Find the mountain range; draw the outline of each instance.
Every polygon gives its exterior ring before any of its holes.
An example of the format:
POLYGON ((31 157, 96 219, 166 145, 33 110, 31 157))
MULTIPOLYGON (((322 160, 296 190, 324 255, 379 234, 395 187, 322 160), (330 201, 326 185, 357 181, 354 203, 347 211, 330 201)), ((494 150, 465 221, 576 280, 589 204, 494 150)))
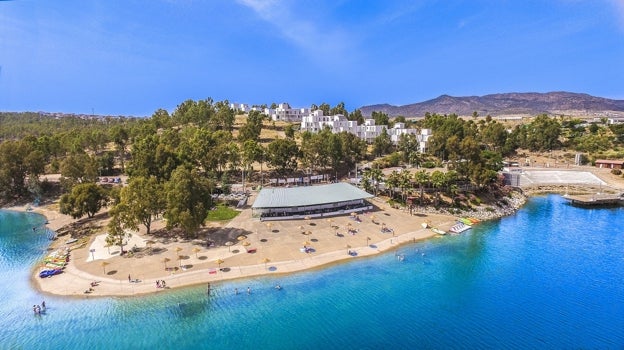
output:
POLYGON ((471 116, 476 111, 480 116, 525 115, 553 114, 558 115, 592 116, 601 115, 605 116, 614 115, 621 115, 624 111, 624 101, 592 96, 587 94, 566 92, 550 92, 546 93, 504 93, 479 96, 457 97, 443 95, 427 101, 400 106, 395 106, 387 104, 379 104, 360 107, 363 116, 370 116, 373 111, 386 113, 391 117, 401 116, 410 117, 423 117, 425 113, 450 114, 456 114, 460 116, 471 116))

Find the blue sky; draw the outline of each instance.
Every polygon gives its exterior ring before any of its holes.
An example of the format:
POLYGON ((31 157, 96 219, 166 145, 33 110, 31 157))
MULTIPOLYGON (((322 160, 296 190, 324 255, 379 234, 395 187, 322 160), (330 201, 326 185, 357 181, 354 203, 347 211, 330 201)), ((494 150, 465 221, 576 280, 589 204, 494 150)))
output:
POLYGON ((376 103, 406 104, 428 100, 443 94, 462 96, 507 92, 537 92, 560 91, 581 92, 608 98, 624 99, 624 0, 466 0, 410 0, 327 0, 309 1, 281 0, 152 0, 146 1, 124 0, 93 1, 89 0, 0 1, 0 111, 43 111, 94 114, 148 116, 161 107, 171 111, 184 100, 209 98, 254 104, 288 102, 294 107, 306 107, 312 104, 345 102, 348 110, 376 103))

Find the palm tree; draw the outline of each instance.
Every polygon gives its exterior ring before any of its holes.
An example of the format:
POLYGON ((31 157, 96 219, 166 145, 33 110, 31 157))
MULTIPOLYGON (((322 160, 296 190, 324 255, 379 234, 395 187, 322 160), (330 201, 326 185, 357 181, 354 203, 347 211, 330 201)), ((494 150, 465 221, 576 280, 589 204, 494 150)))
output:
POLYGON ((414 175, 414 179, 419 186, 420 190, 420 205, 424 204, 423 203, 424 189, 424 185, 430 181, 430 177, 428 173, 424 170, 423 170, 416 172, 414 175))
POLYGON ((431 182, 433 186, 436 190, 436 205, 439 204, 440 196, 440 188, 446 183, 446 179, 444 173, 438 170, 435 170, 431 175, 431 182))
POLYGON ((410 172, 406 169, 403 169, 399 175, 399 187, 400 187, 404 203, 406 200, 407 195, 407 191, 411 188, 411 180, 412 176, 410 172))
POLYGON ((400 175, 398 171, 397 170, 393 170, 391 174, 387 177, 386 182, 387 188, 390 190, 391 198, 394 198, 394 192, 395 188, 399 187, 400 183, 400 175))

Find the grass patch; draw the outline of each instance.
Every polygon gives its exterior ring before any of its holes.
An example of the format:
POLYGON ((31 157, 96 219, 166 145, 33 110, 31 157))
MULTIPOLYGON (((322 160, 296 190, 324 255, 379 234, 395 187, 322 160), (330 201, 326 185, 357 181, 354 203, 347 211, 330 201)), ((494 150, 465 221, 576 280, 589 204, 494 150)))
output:
POLYGON ((209 211, 207 218, 208 221, 221 221, 230 220, 236 217, 240 212, 237 211, 227 206, 228 205, 218 204, 214 209, 209 211))

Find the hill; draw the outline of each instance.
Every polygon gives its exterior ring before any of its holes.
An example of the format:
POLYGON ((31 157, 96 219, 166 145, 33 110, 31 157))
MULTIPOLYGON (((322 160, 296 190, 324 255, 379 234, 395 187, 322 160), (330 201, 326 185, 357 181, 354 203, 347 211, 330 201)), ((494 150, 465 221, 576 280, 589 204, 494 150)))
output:
POLYGON ((427 113, 450 114, 454 113, 463 116, 470 116, 475 110, 480 116, 523 115, 554 114, 603 116, 624 114, 624 100, 616 100, 592 96, 587 94, 564 92, 551 92, 547 93, 509 93, 493 94, 482 96, 455 97, 447 95, 443 95, 431 100, 400 106, 394 106, 387 104, 381 104, 366 106, 360 108, 363 115, 370 116, 373 111, 383 112, 391 116, 422 117, 427 113))

